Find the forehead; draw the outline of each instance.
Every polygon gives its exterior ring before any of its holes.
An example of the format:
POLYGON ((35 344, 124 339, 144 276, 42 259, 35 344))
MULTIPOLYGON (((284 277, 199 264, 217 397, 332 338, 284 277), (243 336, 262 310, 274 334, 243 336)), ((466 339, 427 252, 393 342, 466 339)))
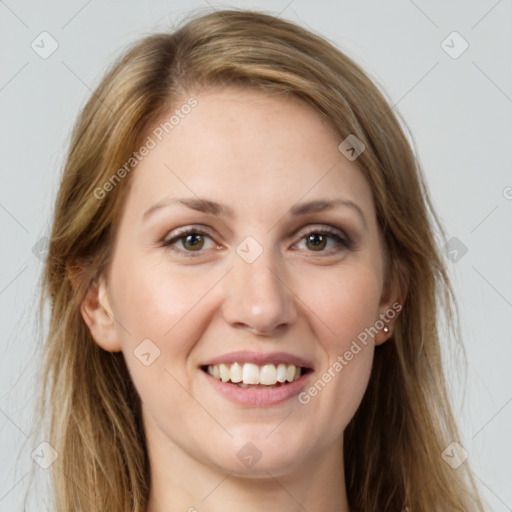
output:
POLYGON ((255 211, 256 205, 271 211, 274 205, 290 206, 303 198, 308 200, 342 197, 358 201, 362 208, 373 209, 373 203, 369 187, 356 163, 348 160, 338 150, 341 139, 313 107, 294 97, 269 95, 257 90, 230 87, 222 89, 214 89, 193 94, 196 103, 194 107, 180 110, 180 105, 186 105, 188 97, 179 101, 148 130, 146 136, 153 141, 152 148, 135 169, 127 210, 142 210, 165 198, 188 196, 206 197, 218 202, 231 205, 235 211, 251 209, 249 213, 261 215, 261 211, 255 211))

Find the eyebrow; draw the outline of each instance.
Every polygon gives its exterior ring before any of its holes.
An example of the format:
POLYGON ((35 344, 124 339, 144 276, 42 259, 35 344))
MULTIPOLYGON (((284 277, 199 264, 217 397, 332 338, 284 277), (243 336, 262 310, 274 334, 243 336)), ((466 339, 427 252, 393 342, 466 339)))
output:
MULTIPOLYGON (((143 221, 147 220, 154 212, 162 208, 170 206, 174 204, 180 204, 194 210, 205 213, 209 213, 221 217, 234 217, 234 211, 229 207, 208 199, 196 197, 183 197, 179 198, 164 199, 149 208, 143 215, 143 221)), ((302 203, 296 204, 287 212, 293 216, 301 216, 322 211, 330 210, 338 206, 344 206, 350 208, 358 213, 363 222, 364 226, 367 227, 366 217, 358 204, 348 199, 336 198, 338 199, 320 199, 302 203)))
POLYGON ((197 211, 211 214, 222 217, 233 217, 235 212, 229 207, 207 199, 195 197, 184 197, 182 198, 164 199, 149 208, 143 215, 143 220, 145 220, 154 212, 162 208, 170 206, 174 204, 180 204, 197 211))

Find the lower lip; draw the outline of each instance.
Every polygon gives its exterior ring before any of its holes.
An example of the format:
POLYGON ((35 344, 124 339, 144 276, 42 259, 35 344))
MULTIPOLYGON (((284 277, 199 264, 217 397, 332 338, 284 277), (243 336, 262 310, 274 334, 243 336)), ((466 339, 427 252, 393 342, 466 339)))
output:
POLYGON ((242 388, 236 385, 216 379, 205 372, 200 370, 214 388, 226 398, 232 402, 241 405, 253 407, 263 407, 281 404, 299 394, 304 387, 309 374, 302 375, 300 378, 294 381, 272 389, 242 388))

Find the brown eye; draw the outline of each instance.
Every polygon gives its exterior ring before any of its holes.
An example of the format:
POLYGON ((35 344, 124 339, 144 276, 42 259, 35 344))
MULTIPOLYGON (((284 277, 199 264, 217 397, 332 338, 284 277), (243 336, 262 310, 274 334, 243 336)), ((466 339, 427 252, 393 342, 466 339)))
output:
POLYGON ((312 233, 306 237, 307 240, 306 245, 314 251, 322 251, 326 246, 328 237, 323 234, 319 233, 312 233))
POLYGON ((190 234, 181 238, 183 245, 185 249, 194 251, 202 249, 204 243, 204 239, 203 235, 194 233, 195 234, 190 234))
POLYGON ((196 228, 186 230, 182 231, 171 238, 163 241, 162 245, 166 248, 178 254, 186 256, 199 256, 208 249, 215 248, 216 245, 210 235, 201 229, 196 228), (210 242, 210 246, 208 246, 208 241, 210 242))
POLYGON ((348 237, 341 232, 328 227, 322 227, 324 228, 311 229, 302 236, 300 243, 304 243, 304 249, 308 252, 315 252, 327 255, 332 255, 341 251, 351 249, 352 243, 348 237))

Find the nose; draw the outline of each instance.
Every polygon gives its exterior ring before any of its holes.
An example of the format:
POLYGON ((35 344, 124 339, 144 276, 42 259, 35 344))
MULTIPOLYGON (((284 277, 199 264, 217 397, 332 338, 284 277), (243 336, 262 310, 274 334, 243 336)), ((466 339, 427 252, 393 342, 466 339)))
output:
POLYGON ((283 271, 277 269, 272 251, 266 250, 254 261, 249 263, 235 254, 234 266, 227 278, 227 295, 223 304, 223 315, 225 320, 235 328, 245 329, 256 335, 265 336, 271 336, 291 325, 296 321, 298 316, 294 294, 287 283, 283 271))

